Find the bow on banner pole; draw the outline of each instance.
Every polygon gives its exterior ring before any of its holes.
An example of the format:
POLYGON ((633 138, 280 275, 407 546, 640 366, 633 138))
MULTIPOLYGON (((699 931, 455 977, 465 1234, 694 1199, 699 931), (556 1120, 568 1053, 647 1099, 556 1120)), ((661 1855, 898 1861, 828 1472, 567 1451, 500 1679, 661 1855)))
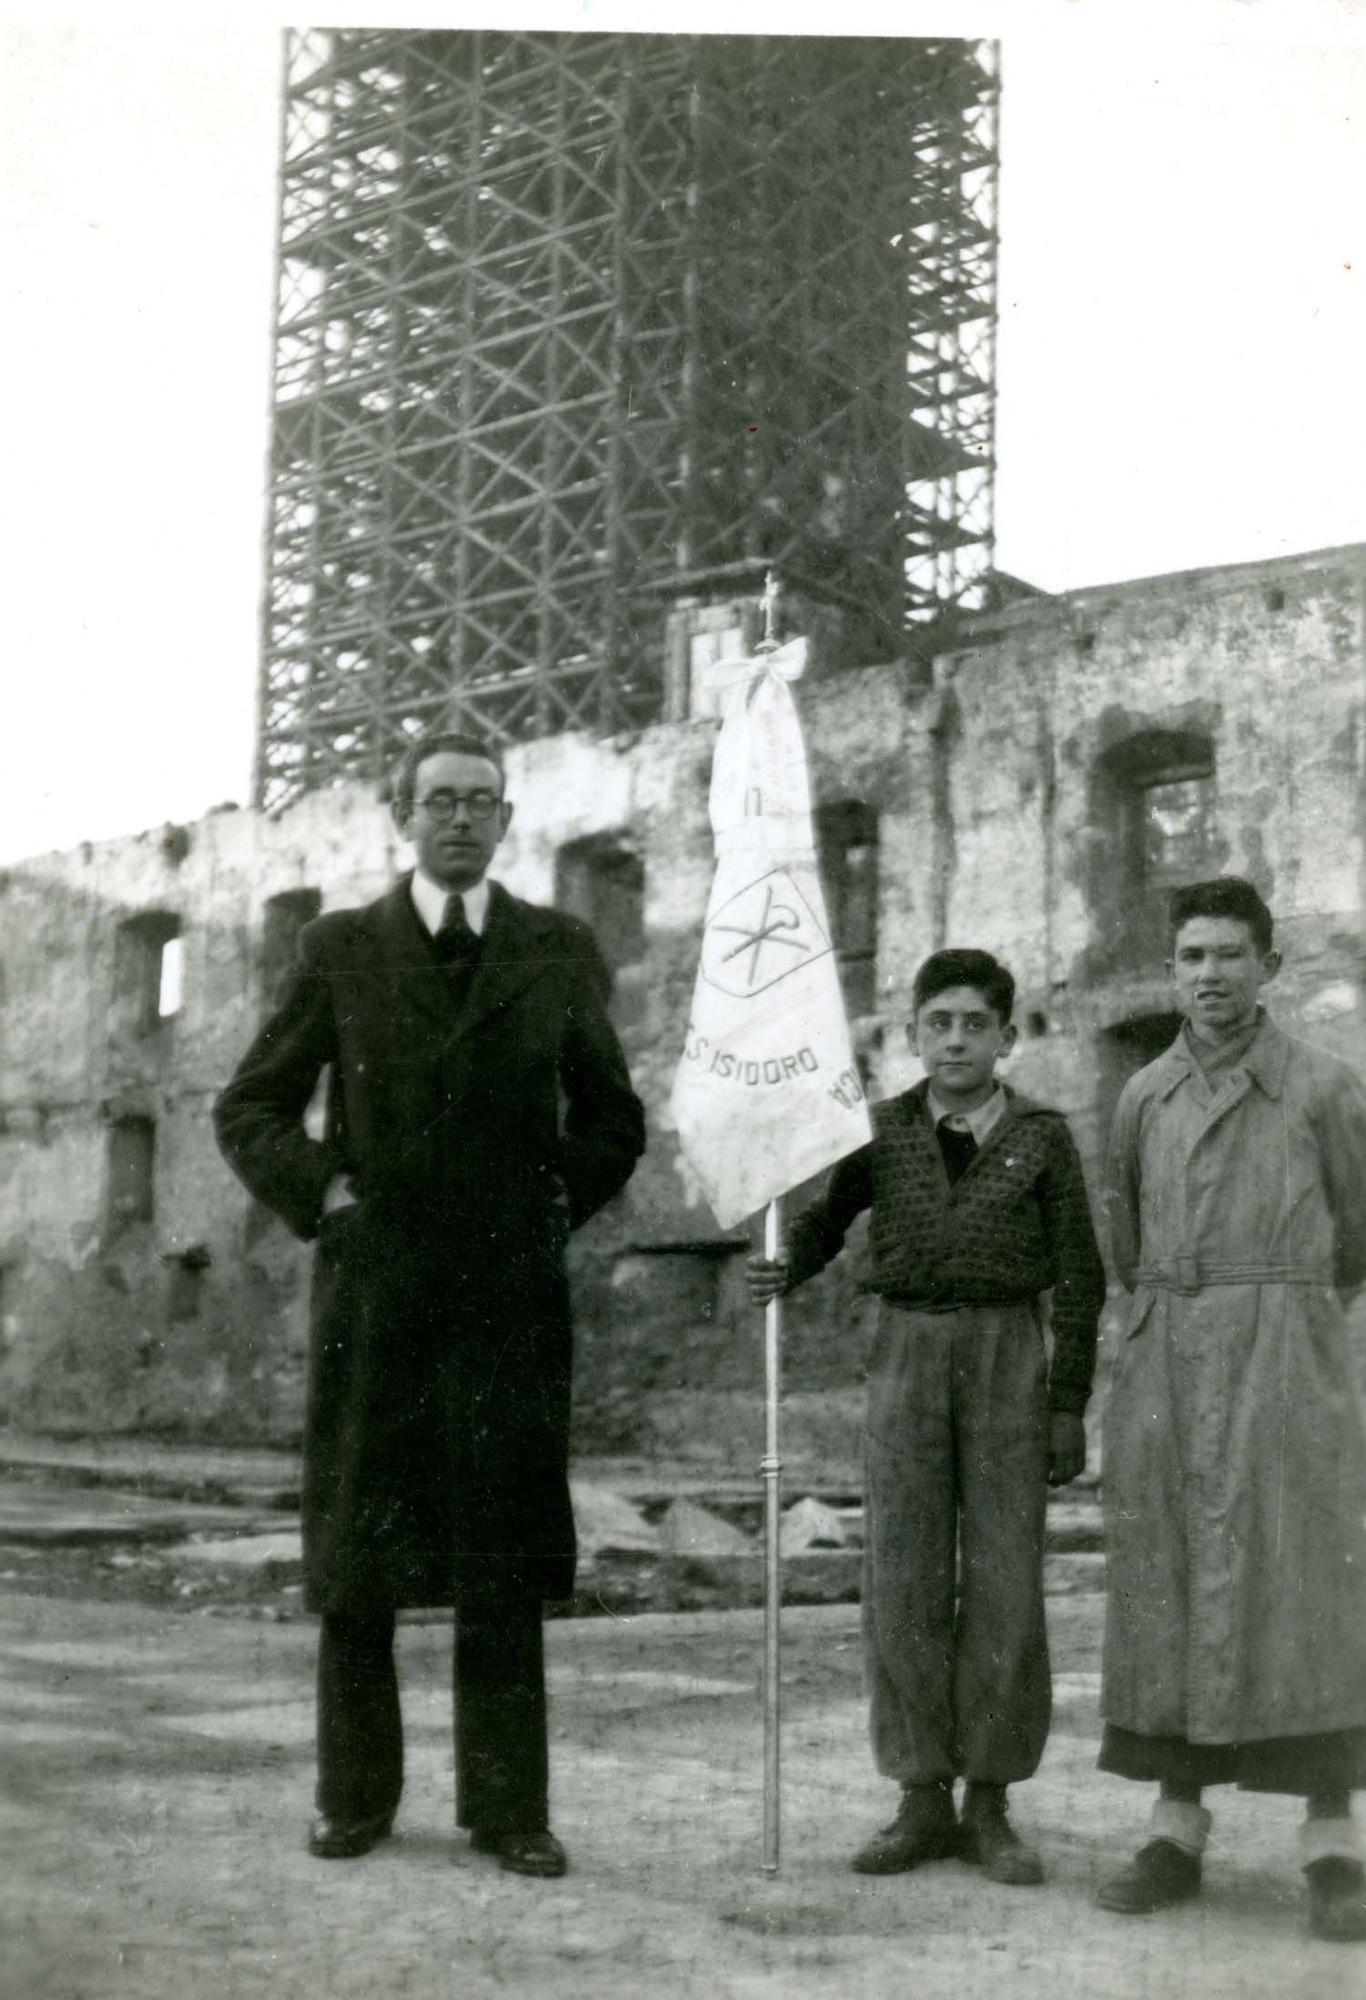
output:
MULTIPOLYGON (((687 1035, 671 1102, 683 1152, 722 1229, 731 1229, 763 1209, 765 1254, 774 1261, 781 1255, 781 1195, 868 1141, 871 1127, 851 1045, 816 859, 805 751, 790 686, 806 667, 806 640, 779 645, 773 633, 778 588, 770 572, 764 591, 764 635, 752 657, 720 661, 708 675, 724 706, 708 798, 716 860, 687 1035)), ((765 1308, 765 1452, 760 1468, 765 1490, 764 1871, 777 1873, 780 1836, 780 1503, 779 1408, 782 1318, 776 1297, 765 1308)))

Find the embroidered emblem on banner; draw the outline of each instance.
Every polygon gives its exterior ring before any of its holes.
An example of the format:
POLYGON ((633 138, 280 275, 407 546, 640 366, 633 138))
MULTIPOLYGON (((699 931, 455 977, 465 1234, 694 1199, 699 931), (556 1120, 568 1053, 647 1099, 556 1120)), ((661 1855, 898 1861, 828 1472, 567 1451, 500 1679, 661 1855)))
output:
POLYGON ((754 997, 833 950, 821 921, 788 871, 776 868, 738 892, 712 914, 704 934, 700 971, 705 982, 720 991, 737 998, 754 997))

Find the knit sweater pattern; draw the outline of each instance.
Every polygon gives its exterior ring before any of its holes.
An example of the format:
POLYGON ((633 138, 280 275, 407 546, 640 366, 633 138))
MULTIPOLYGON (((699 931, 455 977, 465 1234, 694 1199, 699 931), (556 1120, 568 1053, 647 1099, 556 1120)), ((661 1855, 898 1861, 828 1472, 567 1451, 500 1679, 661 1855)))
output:
POLYGON ((1064 1117, 1007 1088, 1008 1109, 955 1185, 950 1184, 926 1102, 926 1082, 872 1108, 873 1140, 836 1165, 823 1194, 800 1213, 788 1230, 789 1288, 817 1273, 837 1254, 857 1214, 870 1208, 869 1269, 861 1287, 911 1309, 934 1312, 1034 1300, 1051 1291, 1053 1348, 1048 1399, 1054 1411, 1084 1412, 1094 1372, 1098 1323, 1107 1288, 1079 1156, 1064 1117))

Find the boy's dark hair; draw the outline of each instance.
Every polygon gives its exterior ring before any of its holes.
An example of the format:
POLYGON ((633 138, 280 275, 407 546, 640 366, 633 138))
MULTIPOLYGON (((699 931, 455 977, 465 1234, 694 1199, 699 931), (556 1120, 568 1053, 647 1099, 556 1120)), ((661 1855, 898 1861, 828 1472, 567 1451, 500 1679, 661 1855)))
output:
POLYGON ((1172 941, 1185 923, 1196 917, 1235 919, 1248 925, 1260 955, 1266 956, 1273 950, 1273 920, 1271 912, 1254 886, 1242 877, 1226 876, 1184 886, 1172 892, 1168 906, 1168 925, 1172 941))
POLYGON ((479 758, 491 764, 498 773, 500 795, 505 789, 505 773, 500 755, 491 745, 472 735, 454 731, 433 731, 409 743, 394 774, 392 793, 393 810, 400 819, 406 819, 412 811, 417 775, 421 763, 429 757, 446 752, 479 758))
POLYGON ((1010 971, 990 954, 977 948, 944 949, 931 955, 919 968, 913 986, 913 1010, 917 1016, 925 1005, 939 994, 954 987, 967 986, 977 989, 1004 1025, 1010 1023, 1015 999, 1015 981, 1010 971))

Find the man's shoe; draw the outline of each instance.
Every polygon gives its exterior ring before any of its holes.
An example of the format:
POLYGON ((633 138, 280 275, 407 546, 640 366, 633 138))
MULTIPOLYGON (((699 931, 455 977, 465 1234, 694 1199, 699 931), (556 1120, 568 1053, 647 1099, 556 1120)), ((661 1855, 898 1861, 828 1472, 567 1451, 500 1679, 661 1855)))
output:
POLYGON ((910 1870, 927 1861, 956 1856, 959 1837, 950 1791, 936 1786, 904 1787, 902 1802, 894 1821, 871 1838, 852 1858, 852 1869, 863 1874, 882 1875, 910 1870))
POLYGON ((471 1847, 473 1851, 497 1856, 503 1869, 510 1872, 538 1878, 556 1878, 564 1875, 568 1867, 567 1855, 562 1845, 548 1829, 525 1831, 491 1831, 476 1829, 471 1832, 471 1847))
POLYGON ((1130 1864, 1100 1887, 1097 1898, 1100 1907, 1127 1914, 1147 1914, 1197 1896, 1202 1882, 1202 1866, 1200 1857, 1159 1836, 1139 1850, 1130 1864))
POLYGON ((1310 1929, 1315 1936, 1330 1941, 1366 1941, 1366 1873, 1361 1862, 1344 1857, 1324 1857, 1308 1864, 1304 1871, 1308 1881, 1310 1929))
POLYGON ((1038 1851, 1023 1841, 1012 1827, 1003 1805, 986 1810, 965 1812, 960 1823, 961 1853, 965 1860, 978 1863, 988 1878, 999 1883, 1017 1886, 1032 1886, 1042 1882, 1045 1876, 1038 1851))
POLYGON ((329 1859, 356 1858, 363 1855, 390 1835, 394 1814, 389 1811, 358 1820, 348 1820, 326 1814, 317 1814, 311 1826, 308 1841, 308 1851, 316 1857, 329 1859))

